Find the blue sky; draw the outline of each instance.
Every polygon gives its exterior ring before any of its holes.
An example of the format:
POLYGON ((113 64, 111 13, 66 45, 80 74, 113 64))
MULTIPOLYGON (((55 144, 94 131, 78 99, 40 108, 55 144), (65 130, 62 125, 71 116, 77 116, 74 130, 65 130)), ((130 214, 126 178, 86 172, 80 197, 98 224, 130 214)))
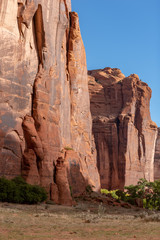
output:
POLYGON ((72 0, 72 11, 78 12, 80 20, 80 25, 82 36, 86 50, 88 70, 107 67, 118 68, 127 76, 133 73, 138 74, 140 79, 148 84, 152 88, 151 111, 152 120, 156 122, 160 128, 160 73, 159 75, 160 67, 160 0, 80 0, 72 0))

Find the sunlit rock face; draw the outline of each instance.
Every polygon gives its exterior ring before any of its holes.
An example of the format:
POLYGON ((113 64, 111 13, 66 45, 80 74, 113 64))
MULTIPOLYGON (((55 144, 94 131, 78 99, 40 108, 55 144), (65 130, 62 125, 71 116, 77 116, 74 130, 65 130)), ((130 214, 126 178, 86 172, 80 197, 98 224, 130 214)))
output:
POLYGON ((99 176, 96 164, 96 152, 92 132, 92 122, 90 112, 86 61, 85 52, 80 32, 78 14, 71 12, 71 4, 70 0, 11 0, 1 0, 0 5, 0 105, 0 176, 5 176, 11 178, 21 174, 29 183, 40 184, 46 188, 51 193, 51 187, 56 183, 55 172, 56 160, 61 156, 64 158, 68 167, 68 178, 71 184, 76 191, 76 194, 80 194, 88 184, 93 185, 95 190, 99 190, 100 186, 99 176), (75 179, 74 174, 74 170, 79 174, 80 178, 75 179), (77 181, 83 181, 79 185, 77 181), (69 145, 70 151, 66 150, 69 145))
POLYGON ((160 128, 158 128, 158 132, 157 137, 155 150, 154 163, 154 179, 156 180, 160 180, 160 128))
POLYGON ((146 83, 142 82, 136 74, 133 74, 128 77, 124 76, 119 69, 113 68, 106 68, 97 70, 89 71, 89 87, 91 107, 91 111, 93 122, 93 130, 97 151, 98 168, 100 173, 101 183, 103 188, 112 189, 122 189, 125 185, 136 184, 140 178, 145 178, 150 181, 153 181, 154 177, 154 153, 157 130, 157 127, 155 123, 151 121, 149 107, 151 95, 151 90, 146 83))

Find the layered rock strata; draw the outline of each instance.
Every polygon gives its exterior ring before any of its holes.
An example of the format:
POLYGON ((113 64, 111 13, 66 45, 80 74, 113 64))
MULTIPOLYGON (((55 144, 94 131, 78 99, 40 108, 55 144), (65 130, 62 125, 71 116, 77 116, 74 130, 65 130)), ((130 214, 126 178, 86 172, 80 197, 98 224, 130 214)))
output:
POLYGON ((93 122, 93 130, 97 151, 98 168, 100 173, 102 188, 113 189, 122 189, 125 185, 136 184, 140 178, 145 178, 150 181, 153 181, 154 177, 154 153, 157 130, 157 127, 155 123, 151 121, 149 107, 151 95, 151 90, 146 83, 142 82, 136 74, 133 74, 128 77, 124 76, 119 69, 104 68, 106 69, 89 71, 89 87, 91 106, 91 110, 93 122))
POLYGON ((155 150, 154 163, 154 179, 156 180, 160 180, 160 128, 158 128, 158 132, 157 137, 155 150))
POLYGON ((0 176, 5 176, 11 178, 21 174, 29 183, 36 184, 40 184, 53 194, 51 187, 56 184, 55 171, 56 160, 61 156, 66 157, 68 162, 68 178, 73 189, 76 189, 76 194, 80 194, 88 184, 92 185, 97 192, 100 187, 99 175, 97 170, 96 161, 96 152, 92 135, 92 125, 88 89, 87 71, 84 48, 80 32, 78 14, 71 12, 71 4, 70 0, 31 0, 15 0, 11 1, 5 0, 1 0, 0 6, 0 104, 0 176), (73 178, 75 167, 77 172, 82 178, 73 178), (72 150, 71 152, 66 150, 69 146, 72 150))

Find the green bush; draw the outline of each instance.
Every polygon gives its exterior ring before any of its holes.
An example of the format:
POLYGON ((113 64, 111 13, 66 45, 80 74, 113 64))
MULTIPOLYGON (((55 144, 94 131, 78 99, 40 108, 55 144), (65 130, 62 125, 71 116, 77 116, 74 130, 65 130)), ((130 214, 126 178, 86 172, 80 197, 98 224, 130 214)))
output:
POLYGON ((4 178, 0 178, 0 201, 4 202, 4 201, 8 202, 19 203, 34 204, 36 203, 45 201, 47 198, 47 194, 44 188, 43 188, 39 186, 27 184, 23 178, 21 177, 17 177, 11 180, 7 180, 7 179, 3 177, 4 178))
POLYGON ((85 189, 87 193, 92 193, 93 191, 92 187, 94 187, 88 184, 85 189))
POLYGON ((120 199, 119 198, 117 194, 117 191, 120 191, 118 190, 110 190, 110 191, 106 189, 101 189, 101 193, 104 194, 109 195, 116 199, 120 199))
POLYGON ((143 200, 143 206, 144 208, 160 210, 160 181, 156 180, 158 181, 153 182, 149 182, 145 179, 140 179, 136 186, 131 185, 126 187, 125 188, 128 195, 128 199, 125 200, 129 202, 132 199, 134 202, 138 198, 143 200))
POLYGON ((137 203, 137 199, 141 199, 143 203, 143 207, 149 209, 153 209, 160 210, 160 181, 158 180, 157 180, 153 182, 149 182, 145 179, 140 179, 137 184, 138 185, 134 185, 126 186, 124 191, 119 190, 115 190, 109 191, 106 189, 101 189, 101 193, 105 193, 106 195, 110 194, 113 198, 127 202, 133 205, 136 205, 137 203))
POLYGON ((72 150, 74 149, 68 146, 67 146, 63 148, 66 150, 72 150))
POLYGON ((101 189, 101 193, 103 194, 107 194, 106 195, 110 193, 110 191, 106 189, 101 189))

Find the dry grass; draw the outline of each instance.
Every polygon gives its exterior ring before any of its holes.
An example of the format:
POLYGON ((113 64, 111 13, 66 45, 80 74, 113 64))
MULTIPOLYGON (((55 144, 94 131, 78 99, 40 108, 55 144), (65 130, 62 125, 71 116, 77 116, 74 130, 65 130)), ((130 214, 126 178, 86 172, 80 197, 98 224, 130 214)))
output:
POLYGON ((8 204, 0 203, 0 240, 42 240, 61 240, 59 239, 81 240, 85 239, 90 240, 130 240, 134 239, 143 240, 160 240, 160 222, 154 221, 144 221, 146 219, 139 217, 143 215, 140 209, 126 209, 107 206, 97 205, 85 202, 81 202, 75 207, 66 207, 54 205, 49 205, 43 204, 35 206, 36 205, 28 205, 8 204))

